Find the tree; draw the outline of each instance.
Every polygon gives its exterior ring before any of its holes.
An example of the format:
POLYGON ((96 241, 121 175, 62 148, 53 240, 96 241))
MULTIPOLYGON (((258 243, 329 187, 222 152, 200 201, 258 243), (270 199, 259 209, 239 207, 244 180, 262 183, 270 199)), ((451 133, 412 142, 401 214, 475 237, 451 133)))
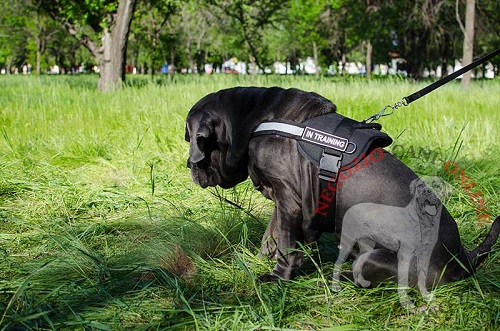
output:
MULTIPOLYGON (((426 69, 445 68, 456 59, 462 57, 463 43, 462 32, 456 20, 456 4, 460 4, 460 16, 465 18, 465 0, 257 0, 192 0, 180 2, 176 0, 0 0, 2 7, 10 9, 0 12, 0 65, 20 68, 25 62, 38 63, 37 69, 55 62, 61 66, 74 65, 77 60, 100 65, 99 89, 112 90, 119 87, 124 79, 128 33, 133 40, 128 63, 149 67, 153 75, 160 62, 175 63, 179 66, 202 69, 204 60, 219 65, 226 59, 234 57, 252 63, 248 68, 267 72, 274 61, 283 61, 297 64, 300 58, 313 57, 317 66, 329 65, 338 61, 358 61, 367 63, 367 77, 370 70, 370 63, 387 63, 394 57, 404 59, 409 77, 420 79, 426 69)), ((476 1, 474 48, 476 54, 485 54, 500 46, 500 2, 496 0, 476 1)), ((498 57, 491 60, 497 73, 500 62, 498 57)))
POLYGON ((26 27, 29 20, 30 11, 25 1, 5 0, 0 0, 0 3, 3 8, 9 8, 9 10, 3 10, 0 14, 0 64, 5 65, 7 74, 9 74, 14 67, 18 67, 24 63, 27 57, 27 45, 31 37, 29 31, 26 27))
POLYGON ((208 0, 212 7, 213 13, 220 8, 226 15, 232 19, 231 23, 234 31, 238 33, 241 43, 245 43, 248 47, 251 56, 250 59, 263 72, 272 61, 270 61, 268 45, 263 42, 266 28, 273 25, 277 18, 277 14, 284 6, 287 0, 263 0, 259 1, 243 0, 208 0))
MULTIPOLYGON (((388 34, 384 26, 385 20, 383 10, 384 6, 382 0, 369 0, 367 1, 350 3, 344 0, 343 7, 348 7, 348 10, 344 10, 345 14, 342 17, 341 21, 342 29, 348 33, 345 39, 351 46, 360 45, 364 51, 366 49, 365 57, 366 69, 366 77, 371 78, 371 72, 373 53, 373 46, 381 36, 387 36, 388 34), (363 19, 359 20, 361 16, 363 19)), ((337 7, 340 3, 337 0, 337 7)), ((382 46, 382 49, 387 48, 382 46)), ((385 39, 383 42, 387 42, 385 39)))
POLYGON ((310 54, 312 53, 316 70, 316 77, 319 77, 320 72, 319 59, 320 50, 324 48, 327 44, 328 37, 325 32, 327 29, 325 26, 322 13, 323 14, 327 8, 327 3, 321 0, 317 1, 297 0, 290 3, 286 25, 286 30, 288 31, 290 40, 296 40, 301 47, 304 48, 305 54, 310 54))
MULTIPOLYGON (((168 46, 166 42, 169 39, 166 32, 168 25, 177 9, 177 4, 173 1, 168 0, 164 1, 143 1, 139 3, 135 14, 135 18, 131 28, 131 37, 135 43, 132 48, 133 60, 137 66, 140 58, 149 64, 149 72, 153 75, 155 74, 159 61, 166 62, 166 53, 168 46), (138 55, 142 52, 142 58, 138 55)), ((144 71, 144 66, 141 71, 144 71)))
POLYGON ((110 0, 88 0, 84 1, 72 0, 38 0, 41 8, 49 14, 53 19, 61 24, 69 34, 73 36, 87 48, 99 65, 100 73, 98 89, 102 91, 111 91, 119 88, 125 79, 125 66, 128 37, 131 23, 137 0, 122 0, 118 2, 110 0))
MULTIPOLYGON (((34 36, 35 42, 34 46, 35 50, 35 74, 41 75, 42 57, 51 46, 65 39, 65 31, 60 27, 55 26, 55 24, 52 20, 35 9, 33 18, 27 26, 31 26, 34 36)), ((58 46, 59 51, 66 53, 67 49, 58 46)))
MULTIPOLYGON (((481 53, 483 54, 491 52, 496 49, 500 48, 500 1, 496 0, 484 0, 476 2, 476 18, 475 22, 476 30, 475 37, 476 53, 481 53)), ((493 65, 493 70, 495 71, 495 75, 499 75, 500 63, 500 55, 490 60, 493 65)), ((484 64, 485 67, 488 64, 484 64)))
MULTIPOLYGON (((464 35, 463 58, 462 65, 465 66, 471 63, 473 59, 474 37, 475 6, 475 0, 466 0, 466 11, 465 26, 464 35)), ((465 87, 469 86, 471 77, 471 71, 467 71, 462 77, 461 85, 465 87)))
POLYGON ((206 42, 206 38, 210 29, 210 24, 214 24, 214 17, 209 11, 207 6, 202 2, 204 1, 193 1, 183 6, 180 12, 179 28, 180 28, 183 39, 185 55, 188 61, 189 67, 191 72, 197 72, 201 74, 203 70, 202 63, 207 54, 202 48, 210 44, 206 42))
POLYGON ((396 42, 393 52, 398 54, 407 61, 406 68, 409 76, 415 79, 422 79, 425 69, 434 70, 441 66, 443 75, 447 74, 446 68, 458 57, 462 48, 461 37, 461 33, 455 19, 455 5, 453 0, 413 0, 413 3, 399 2, 395 3, 394 9, 401 13, 408 9, 408 14, 400 15, 400 19, 393 28, 396 34, 395 42, 396 42), (401 5, 408 5, 408 7, 401 7, 401 5), (408 22, 402 21, 407 18, 408 22))
POLYGON ((354 26, 352 33, 353 37, 367 49, 365 54, 366 70, 366 77, 370 79, 372 70, 372 64, 375 60, 379 63, 388 62, 391 58, 390 54, 391 48, 391 32, 395 30, 391 21, 386 19, 392 10, 392 6, 383 0, 367 0, 366 2, 358 3, 358 8, 354 15, 349 15, 350 20, 350 26, 354 26), (363 17, 364 19, 360 21, 358 17, 363 17))

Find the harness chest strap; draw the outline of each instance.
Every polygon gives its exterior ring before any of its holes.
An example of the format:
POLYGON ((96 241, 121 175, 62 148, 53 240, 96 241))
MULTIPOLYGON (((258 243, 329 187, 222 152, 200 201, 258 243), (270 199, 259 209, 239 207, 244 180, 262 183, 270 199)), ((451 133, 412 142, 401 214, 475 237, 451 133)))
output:
POLYGON ((268 135, 278 135, 319 146, 323 149, 321 157, 319 160, 319 178, 324 181, 336 183, 341 166, 344 153, 353 154, 357 148, 355 144, 349 141, 345 136, 350 137, 351 133, 357 127, 354 125, 341 125, 335 133, 339 132, 342 136, 335 135, 331 133, 322 131, 308 126, 303 127, 288 123, 280 122, 266 122, 259 125, 255 131, 253 136, 268 135))
MULTIPOLYGON (((278 122, 267 122, 261 124, 254 132, 254 136, 268 134, 284 136, 295 139, 299 142, 303 142, 321 147, 323 151, 319 160, 319 174, 320 183, 319 194, 331 187, 336 190, 338 175, 341 169, 342 165, 343 156, 349 145, 349 140, 323 131, 308 127, 301 127, 290 124, 278 122)), ((334 194, 331 202, 322 209, 320 214, 315 215, 321 219, 334 219, 336 210, 336 199, 334 194)), ((357 146, 353 145, 350 150, 354 152, 357 146)), ((301 154, 307 157, 303 151, 299 148, 301 154)))

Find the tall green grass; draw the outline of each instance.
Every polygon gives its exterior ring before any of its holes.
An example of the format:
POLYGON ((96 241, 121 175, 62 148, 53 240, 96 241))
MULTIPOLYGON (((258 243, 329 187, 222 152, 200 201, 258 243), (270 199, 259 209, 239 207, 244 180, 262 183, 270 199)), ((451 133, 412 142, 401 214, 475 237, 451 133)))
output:
MULTIPOLYGON (((332 269, 335 241, 327 236, 317 244, 303 249, 314 259, 295 281, 259 285, 254 278, 271 270, 274 263, 257 257, 260 241, 273 207, 246 182, 231 190, 200 189, 191 182, 186 164, 188 145, 184 140, 184 119, 190 107, 205 94, 224 88, 241 85, 294 87, 319 93, 337 103, 339 113, 361 120, 424 86, 400 79, 376 80, 262 76, 160 77, 156 80, 133 78, 123 90, 113 94, 102 94, 95 91, 96 77, 0 77, 0 330, 318 330, 384 329, 438 330, 494 330, 500 328, 500 272, 498 243, 490 257, 474 277, 438 288, 432 306, 425 306, 418 292, 411 293, 420 310, 413 312, 400 307, 395 283, 373 289, 360 289, 346 284, 340 293, 331 293, 325 278, 332 269)), ((466 91, 454 82, 380 120, 387 132, 408 150, 398 156, 420 175, 440 175, 456 187, 447 205, 457 222, 465 245, 472 249, 483 239, 488 227, 478 222, 474 204, 460 186, 460 181, 443 172, 443 161, 453 159, 463 168, 485 198, 491 217, 500 214, 499 186, 500 81, 477 81, 466 91), (438 151, 439 157, 435 161, 408 151, 411 145, 414 151, 421 147, 438 151)))

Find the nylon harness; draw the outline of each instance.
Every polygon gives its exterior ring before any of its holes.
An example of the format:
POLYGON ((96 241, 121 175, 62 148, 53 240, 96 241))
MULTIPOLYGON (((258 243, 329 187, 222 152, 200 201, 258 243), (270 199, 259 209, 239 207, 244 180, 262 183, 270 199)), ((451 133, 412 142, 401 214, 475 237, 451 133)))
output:
POLYGON ((335 219, 336 203, 335 194, 340 172, 351 168, 368 156, 373 149, 390 145, 393 141, 388 135, 380 131, 382 127, 379 123, 362 123, 335 113, 329 113, 308 120, 302 123, 297 123, 289 121, 275 121, 261 123, 255 130, 252 137, 256 137, 264 135, 276 135, 291 138, 297 140, 297 147, 302 156, 307 159, 319 168, 320 189, 319 194, 327 188, 334 193, 326 211, 320 215, 326 219, 335 219))

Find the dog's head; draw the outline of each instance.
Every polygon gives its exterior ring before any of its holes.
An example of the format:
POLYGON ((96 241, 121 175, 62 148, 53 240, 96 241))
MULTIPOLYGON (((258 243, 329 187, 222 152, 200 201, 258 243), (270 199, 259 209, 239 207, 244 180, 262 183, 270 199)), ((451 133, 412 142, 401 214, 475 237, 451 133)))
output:
POLYGON ((194 105, 187 116, 185 138, 190 144, 188 166, 191 170, 191 176, 194 182, 203 187, 219 185, 223 188, 229 188, 245 180, 248 176, 248 147, 253 131, 260 123, 274 119, 281 119, 301 122, 308 118, 335 111, 335 105, 326 99, 314 93, 291 89, 286 90, 276 87, 269 88, 251 87, 239 87, 223 90, 207 95, 194 105))
POLYGON ((246 179, 248 175, 246 163, 244 160, 236 160, 236 156, 231 154, 231 146, 234 139, 231 137, 230 128, 217 107, 218 105, 216 94, 210 94, 203 98, 191 109, 186 120, 185 140, 190 143, 189 154, 187 165, 190 169, 192 178, 194 182, 204 188, 208 186, 214 186, 218 185, 224 188, 232 187, 246 179))

